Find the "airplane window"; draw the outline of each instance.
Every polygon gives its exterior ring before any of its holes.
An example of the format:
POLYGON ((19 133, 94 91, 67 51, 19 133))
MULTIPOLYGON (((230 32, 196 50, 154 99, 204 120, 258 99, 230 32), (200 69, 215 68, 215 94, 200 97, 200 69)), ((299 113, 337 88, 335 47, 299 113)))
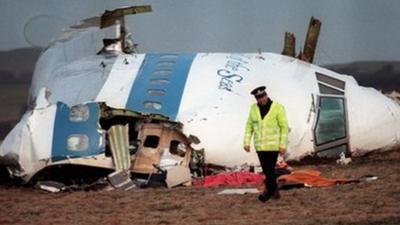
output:
POLYGON ((153 75, 158 76, 166 76, 171 75, 172 71, 171 69, 158 69, 154 71, 153 74, 153 75))
POLYGON ((175 154, 175 156, 178 152, 178 146, 180 142, 175 140, 172 140, 170 143, 170 152, 171 154, 175 154))
POLYGON ((172 140, 170 143, 170 153, 174 155, 177 155, 181 157, 184 157, 186 153, 186 148, 185 144, 181 143, 181 142, 176 140, 172 140))
POLYGON ((342 153, 346 153, 348 148, 347 144, 343 144, 338 146, 337 146, 321 151, 317 152, 317 154, 319 157, 323 157, 330 158, 339 156, 342 153))
POLYGON ((171 67, 175 65, 176 63, 175 61, 169 60, 167 61, 159 61, 156 65, 157 68, 166 67, 171 67))
POLYGON ((151 79, 150 82, 152 84, 157 84, 164 85, 169 83, 169 80, 167 79, 151 79))
POLYGON ((72 122, 83 122, 88 120, 90 112, 89 107, 86 105, 74 105, 76 106, 72 106, 69 113, 69 120, 72 122))
POLYGON ((174 59, 178 58, 178 54, 162 54, 161 56, 160 54, 160 59, 165 60, 176 60, 174 59))
POLYGON ((324 97, 320 97, 318 118, 317 119, 317 123, 314 132, 315 132, 316 146, 320 145, 337 140, 342 139, 346 137, 346 123, 344 103, 344 99, 339 97, 324 97))
POLYGON ((318 83, 319 89, 321 94, 325 94, 340 95, 344 95, 344 92, 330 87, 325 85, 321 83, 318 83))
POLYGON ((70 135, 67 140, 67 149, 71 151, 83 151, 88 149, 89 145, 89 139, 87 135, 77 134, 75 135, 70 135))
POLYGON ((158 102, 152 101, 146 101, 142 104, 144 104, 144 107, 148 109, 161 110, 162 106, 162 104, 158 102))
POLYGON ((160 138, 158 136, 152 135, 148 135, 145 140, 144 145, 144 147, 153 148, 157 148, 159 143, 160 138))
POLYGON ((147 92, 149 95, 158 96, 163 96, 165 95, 165 91, 161 89, 148 89, 147 92))
POLYGON ((342 90, 344 90, 345 86, 345 82, 341 80, 325 75, 321 73, 315 72, 316 76, 318 81, 331 85, 338 88, 342 90))

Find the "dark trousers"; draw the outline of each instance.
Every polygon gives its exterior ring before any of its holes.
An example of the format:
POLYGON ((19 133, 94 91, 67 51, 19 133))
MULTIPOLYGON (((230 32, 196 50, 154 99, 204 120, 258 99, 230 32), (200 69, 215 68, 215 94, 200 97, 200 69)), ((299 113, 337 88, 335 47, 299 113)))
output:
POLYGON ((265 181, 264 181, 267 191, 266 193, 264 192, 268 197, 272 196, 275 192, 277 188, 277 185, 275 173, 275 167, 277 160, 279 152, 277 151, 257 151, 257 153, 263 172, 266 177, 265 181))

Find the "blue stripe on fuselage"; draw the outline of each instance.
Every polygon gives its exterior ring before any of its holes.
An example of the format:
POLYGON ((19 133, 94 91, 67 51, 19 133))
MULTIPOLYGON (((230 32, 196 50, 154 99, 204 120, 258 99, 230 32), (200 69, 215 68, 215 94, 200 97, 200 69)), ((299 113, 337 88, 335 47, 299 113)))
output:
POLYGON ((89 110, 87 120, 83 121, 79 121, 75 122, 70 120, 70 107, 67 105, 57 101, 57 107, 55 121, 54 125, 54 129, 52 149, 52 154, 51 158, 53 162, 61 160, 68 158, 74 158, 95 155, 102 153, 105 149, 100 141, 101 135, 98 130, 99 128, 99 117, 100 111, 99 107, 97 103, 90 103, 86 104, 89 110), (89 142, 87 149, 82 150, 78 151, 74 150, 70 150, 68 147, 68 138, 72 135, 83 135, 87 137, 89 142))
POLYGON ((187 77, 196 54, 153 54, 146 54, 145 58, 137 75, 130 92, 126 106, 126 108, 139 112, 161 114, 168 117, 172 120, 175 120, 178 112, 187 77))

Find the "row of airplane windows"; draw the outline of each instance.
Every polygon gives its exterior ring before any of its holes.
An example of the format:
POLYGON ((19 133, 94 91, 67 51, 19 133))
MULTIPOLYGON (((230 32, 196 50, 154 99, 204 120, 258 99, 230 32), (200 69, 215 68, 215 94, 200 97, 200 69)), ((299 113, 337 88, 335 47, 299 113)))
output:
MULTIPOLYGON (((166 54, 160 56, 160 61, 156 63, 156 65, 151 77, 152 77, 149 81, 150 84, 164 86, 168 84, 169 84, 170 80, 167 78, 173 73, 173 69, 176 64, 176 60, 178 56, 177 54, 166 54)), ((159 110, 163 109, 162 108, 162 103, 157 101, 151 100, 147 100, 143 102, 144 107, 148 109, 159 110)), ((165 89, 159 88, 158 89, 152 88, 153 89, 148 89, 146 90, 146 94, 152 96, 165 96, 166 92, 165 89)))

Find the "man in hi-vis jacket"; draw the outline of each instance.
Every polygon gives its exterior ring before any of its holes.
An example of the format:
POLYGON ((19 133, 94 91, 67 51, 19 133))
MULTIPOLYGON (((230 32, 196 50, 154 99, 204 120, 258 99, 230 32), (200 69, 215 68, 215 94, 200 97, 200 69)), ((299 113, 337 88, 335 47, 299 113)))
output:
POLYGON ((279 194, 275 174, 275 167, 279 153, 282 155, 286 153, 288 138, 288 124, 284 106, 268 98, 268 96, 265 90, 266 86, 262 86, 251 91, 251 94, 255 96, 257 102, 251 106, 249 116, 246 125, 244 140, 244 150, 249 153, 250 149, 250 142, 253 135, 254 137, 254 146, 256 150, 263 172, 266 177, 265 182, 265 191, 257 198, 264 203, 272 197, 279 198, 279 194))

